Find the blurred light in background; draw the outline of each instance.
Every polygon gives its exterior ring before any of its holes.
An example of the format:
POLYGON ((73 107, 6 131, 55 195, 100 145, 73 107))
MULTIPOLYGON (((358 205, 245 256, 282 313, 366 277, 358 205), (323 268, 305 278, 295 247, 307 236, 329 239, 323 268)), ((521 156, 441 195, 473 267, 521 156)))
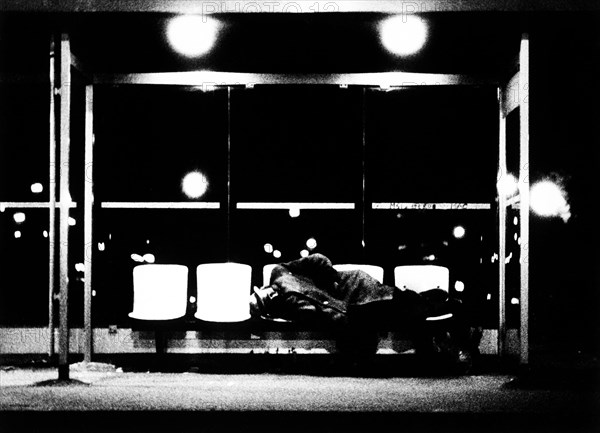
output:
POLYGON ((289 213, 290 217, 295 218, 299 217, 300 215, 300 209, 296 207, 294 207, 289 209, 289 213))
POLYGON ((303 257, 308 257, 309 253, 309 251, 305 249, 303 249, 302 251, 301 249, 300 256, 303 257))
POLYGON ((379 25, 380 40, 385 49, 391 53, 400 56, 410 56, 421 50, 427 41, 428 33, 428 26, 425 20, 418 16, 404 14, 390 17, 383 20, 379 25))
POLYGON ((276 258, 281 258, 282 254, 279 250, 275 250, 274 252, 273 250, 273 256, 276 258))
POLYGON ((311 250, 317 247, 317 242, 315 238, 309 238, 306 242, 306 246, 311 250))
POLYGON ((517 298, 512 298, 511 300, 511 304, 514 305, 518 305, 519 303, 519 299, 517 298))
POLYGON ((49 235, 48 231, 44 230, 43 232, 43 236, 44 238, 48 238, 49 235))
POLYGON ((273 253, 274 249, 272 244, 268 243, 264 245, 264 251, 268 254, 269 254, 273 253))
POLYGON ((143 263, 144 261, 143 257, 141 255, 137 254, 131 254, 131 259, 136 262, 143 263))
POLYGON ((85 271, 85 267, 83 263, 78 263, 74 265, 76 266, 75 267, 76 271, 80 272, 84 272, 85 271))
POLYGON ((31 185, 31 192, 36 194, 39 193, 43 192, 43 185, 40 183, 35 183, 31 185))
POLYGON ((15 231, 14 233, 14 237, 17 239, 21 238, 21 234, 22 235, 20 231, 15 231))
POLYGON ((456 281, 455 285, 454 287, 457 292, 463 292, 465 287, 464 283, 461 281, 456 281))
POLYGON ((188 198, 193 199, 197 199, 203 196, 207 190, 208 186, 208 182, 206 178, 203 174, 198 171, 193 171, 184 176, 182 183, 182 189, 184 193, 188 198))
POLYGON ((537 214, 544 217, 550 217, 557 216, 562 218, 566 222, 568 221, 571 215, 570 210, 570 206, 567 204, 566 195, 562 188, 554 182, 546 180, 538 182, 532 186, 531 190, 530 201, 531 209, 537 214))
POLYGON ((168 22, 166 32, 169 44, 178 53, 190 58, 199 57, 209 52, 215 44, 221 23, 207 16, 191 15, 184 15, 173 18, 168 22))
POLYGON ((150 263, 150 264, 155 263, 155 256, 152 254, 146 254, 142 257, 145 262, 150 263))
POLYGON ((70 217, 69 217, 68 221, 68 225, 71 226, 75 226, 76 224, 76 220, 74 218, 70 217))
POLYGON ((26 219, 26 215, 22 212, 18 212, 13 215, 13 217, 14 221, 18 224, 19 224, 23 223, 26 219))
POLYGON ((98 250, 100 251, 104 251, 105 249, 105 243, 101 242, 99 243, 98 244, 98 250))
POLYGON ((462 239, 465 236, 466 232, 465 228, 462 226, 456 226, 453 230, 453 236, 458 239, 462 239))

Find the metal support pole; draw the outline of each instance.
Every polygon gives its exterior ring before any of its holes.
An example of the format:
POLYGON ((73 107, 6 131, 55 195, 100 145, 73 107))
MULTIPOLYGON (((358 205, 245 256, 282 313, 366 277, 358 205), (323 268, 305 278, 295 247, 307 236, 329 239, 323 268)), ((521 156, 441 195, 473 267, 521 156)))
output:
POLYGON ((361 115, 362 127, 362 141, 361 145, 362 165, 362 188, 361 192, 362 218, 361 224, 362 234, 361 238, 362 248, 362 253, 363 261, 367 263, 366 235, 366 214, 367 210, 366 195, 366 160, 367 156, 366 145, 366 114, 367 94, 367 90, 363 87, 362 96, 362 111, 361 115))
POLYGON ((68 252, 69 230, 69 214, 71 198, 69 190, 70 138, 71 82, 71 76, 70 72, 71 62, 70 43, 68 34, 62 34, 61 43, 60 100, 60 181, 59 250, 60 308, 59 313, 59 379, 69 379, 69 365, 68 361, 69 349, 68 306, 68 252))
POLYGON ((54 305, 55 283, 55 268, 56 246, 55 220, 56 208, 56 151, 55 98, 55 38, 52 34, 50 42, 49 77, 50 86, 49 133, 49 225, 48 230, 49 248, 48 252, 49 256, 48 279, 48 322, 49 344, 48 351, 49 357, 53 357, 55 352, 54 323, 54 305))
POLYGON ((504 93, 501 88, 498 88, 499 114, 499 146, 498 191, 499 223, 498 221, 499 233, 499 307, 498 342, 498 356, 505 356, 506 352, 506 252, 506 231, 507 209, 507 198, 503 187, 507 174, 506 143, 506 118, 504 113, 503 104, 504 93))
POLYGON ((84 185, 84 261, 85 265, 84 296, 84 362, 91 362, 93 347, 92 306, 92 265, 93 243, 93 206, 94 202, 93 189, 93 147, 94 143, 93 126, 93 85, 86 85, 85 137, 85 156, 84 185))
POLYGON ((521 40, 520 53, 519 103, 520 107, 520 171, 519 178, 520 200, 520 219, 521 223, 520 230, 521 239, 520 254, 521 259, 520 294, 520 364, 527 364, 529 360, 529 259, 531 252, 529 226, 529 211, 530 203, 529 172, 530 168, 529 153, 529 98, 530 80, 529 57, 529 35, 524 33, 521 40))
POLYGON ((228 130, 227 134, 227 225, 226 229, 227 237, 227 242, 226 246, 227 250, 227 261, 231 260, 231 213, 232 209, 231 184, 231 87, 227 86, 227 126, 228 130))

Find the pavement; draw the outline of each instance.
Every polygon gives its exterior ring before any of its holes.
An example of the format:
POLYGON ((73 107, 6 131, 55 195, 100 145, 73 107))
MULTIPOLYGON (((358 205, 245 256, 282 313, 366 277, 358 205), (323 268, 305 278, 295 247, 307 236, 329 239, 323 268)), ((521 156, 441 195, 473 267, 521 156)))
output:
POLYGON ((579 383, 550 386, 530 381, 521 381, 513 375, 493 374, 426 377, 384 377, 326 376, 298 374, 209 374, 190 372, 131 372, 112 367, 71 365, 69 381, 59 381, 56 368, 3 368, 0 372, 0 432, 59 431, 215 431, 289 431, 336 431, 350 429, 368 429, 380 424, 393 427, 391 431, 486 431, 600 432, 600 393, 597 387, 579 383))

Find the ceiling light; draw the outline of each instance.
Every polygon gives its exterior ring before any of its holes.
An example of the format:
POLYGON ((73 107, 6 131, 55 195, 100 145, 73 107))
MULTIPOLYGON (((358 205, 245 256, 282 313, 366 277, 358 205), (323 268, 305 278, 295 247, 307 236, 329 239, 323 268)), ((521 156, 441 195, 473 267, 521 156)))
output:
POLYGON ((215 44, 220 25, 217 21, 207 16, 189 15, 185 15, 172 18, 167 25, 167 36, 169 43, 174 50, 184 56, 192 58, 201 56, 209 52, 215 44))
POLYGON ((410 56, 415 54, 420 51, 427 41, 428 33, 428 26, 425 20, 416 15, 411 15, 403 14, 390 17, 382 21, 379 26, 380 40, 384 47, 393 54, 400 56, 410 56))

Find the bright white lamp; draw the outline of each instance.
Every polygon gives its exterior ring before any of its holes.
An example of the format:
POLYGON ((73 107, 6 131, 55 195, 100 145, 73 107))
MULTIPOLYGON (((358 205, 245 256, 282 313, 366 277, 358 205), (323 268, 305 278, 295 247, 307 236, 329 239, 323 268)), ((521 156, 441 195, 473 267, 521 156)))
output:
POLYGON ((391 53, 400 56, 410 56, 415 54, 422 49, 427 40, 428 34, 428 26, 424 19, 416 15, 410 15, 404 14, 390 17, 382 21, 379 26, 380 40, 384 47, 391 53))
POLYGON ((567 202, 563 190, 555 183, 548 180, 544 180, 533 185, 530 192, 530 205, 532 210, 538 215, 546 217, 559 216, 566 222, 570 217, 570 207, 567 202))
POLYGON ((218 22, 210 17, 194 15, 182 15, 174 18, 170 20, 167 26, 167 36, 169 43, 174 50, 184 56, 191 58, 199 57, 209 52, 215 44, 220 26, 218 22))

